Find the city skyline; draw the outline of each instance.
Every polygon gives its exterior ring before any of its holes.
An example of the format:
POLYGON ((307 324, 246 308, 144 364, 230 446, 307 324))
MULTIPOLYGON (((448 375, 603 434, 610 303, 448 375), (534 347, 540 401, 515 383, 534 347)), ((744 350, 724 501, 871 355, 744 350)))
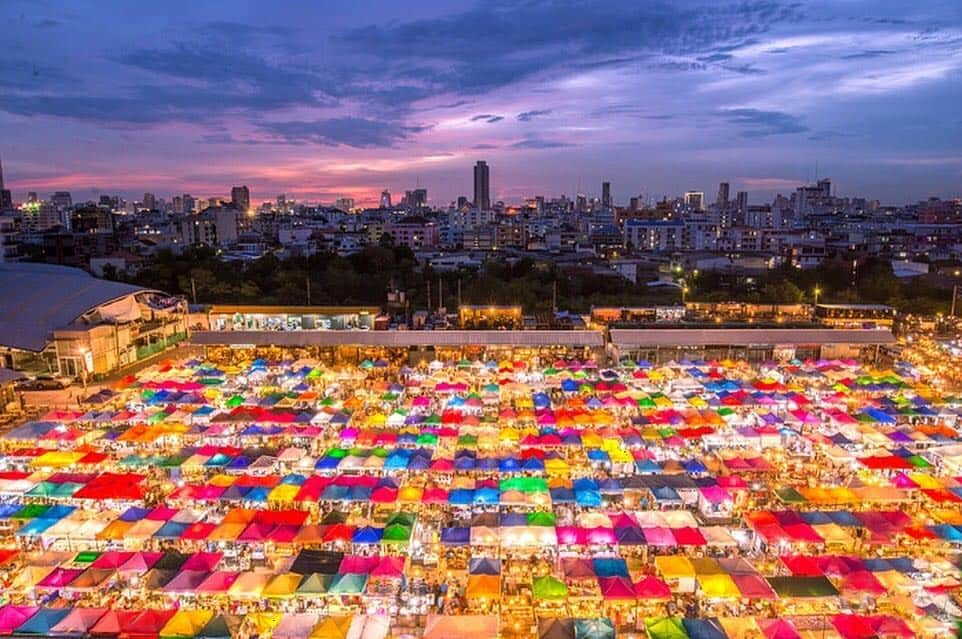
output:
POLYGON ((893 2, 591 4, 574 2, 406 4, 403 8, 372 2, 325 6, 291 3, 268 10, 253 4, 125 9, 109 1, 88 5, 6 3, 0 12, 11 28, 8 54, 0 64, 0 135, 7 187, 20 202, 28 191, 71 190, 79 201, 105 192, 138 199, 144 192, 228 197, 231 185, 249 185, 255 203, 282 193, 304 201, 352 197, 360 205, 376 205, 384 188, 397 195, 418 185, 428 188, 432 203, 446 203, 474 191, 470 167, 482 159, 494 168, 490 200, 518 201, 527 195, 596 194, 602 181, 610 181, 617 205, 643 194, 653 200, 693 190, 711 193, 723 181, 757 201, 828 175, 844 194, 879 198, 885 204, 902 204, 931 196, 958 197, 962 180, 962 121, 955 106, 962 95, 962 6, 933 0, 909 7, 893 2))

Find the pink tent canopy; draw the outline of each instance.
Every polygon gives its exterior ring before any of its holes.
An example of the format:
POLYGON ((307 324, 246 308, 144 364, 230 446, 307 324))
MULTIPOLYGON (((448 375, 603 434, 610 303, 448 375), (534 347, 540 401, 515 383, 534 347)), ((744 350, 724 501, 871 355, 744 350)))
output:
POLYGON ((23 606, 7 605, 0 608, 0 634, 8 635, 24 623, 38 611, 39 607, 29 606, 23 606))
POLYGON ((194 570, 213 571, 222 558, 224 553, 216 552, 198 552, 191 555, 181 567, 181 570, 194 570))
POLYGON ((58 636, 86 636, 91 628, 102 618, 107 611, 107 608, 73 608, 61 621, 51 628, 51 634, 58 636))
POLYGON ((636 596, 640 599, 657 600, 668 600, 672 599, 672 594, 668 585, 663 581, 653 576, 649 575, 637 583, 634 588, 636 596))
POLYGON ((653 546, 662 546, 664 547, 677 545, 672 530, 666 527, 657 526, 655 527, 641 527, 647 544, 653 546))
POLYGON ((624 577, 602 577, 598 578, 599 585, 603 598, 607 600, 633 600, 637 598, 636 591, 630 580, 624 577))
POLYGON ((211 593, 218 592, 227 592, 231 586, 241 573, 233 571, 214 571, 195 589, 199 592, 207 592, 211 593))
POLYGON ((372 576, 396 577, 399 578, 403 576, 403 572, 405 560, 404 557, 385 556, 380 558, 376 566, 371 569, 370 574, 372 576))
POLYGON ((799 634, 791 623, 783 619, 760 619, 756 621, 767 639, 801 639, 799 634))

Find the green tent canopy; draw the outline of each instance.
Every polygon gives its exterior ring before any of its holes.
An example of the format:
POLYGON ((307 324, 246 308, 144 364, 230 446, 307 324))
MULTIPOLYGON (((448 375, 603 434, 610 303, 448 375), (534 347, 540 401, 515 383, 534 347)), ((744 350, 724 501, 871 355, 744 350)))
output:
POLYGON ((645 620, 646 629, 651 639, 688 639, 688 635, 680 618, 666 617, 661 618, 649 618, 645 620))
POLYGON ((565 599, 568 595, 568 589, 564 582, 550 575, 534 578, 532 584, 532 593, 535 599, 544 600, 556 600, 565 599))

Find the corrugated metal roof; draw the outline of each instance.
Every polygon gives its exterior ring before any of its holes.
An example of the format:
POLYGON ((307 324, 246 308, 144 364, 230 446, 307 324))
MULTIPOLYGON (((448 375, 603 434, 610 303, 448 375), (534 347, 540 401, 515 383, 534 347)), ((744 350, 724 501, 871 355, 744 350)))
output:
POLYGON ((684 329, 611 329, 611 340, 615 345, 628 347, 647 346, 657 347, 664 346, 693 346, 823 344, 883 345, 896 343, 891 331, 879 329, 767 329, 684 329))
POLYGON ((575 330, 462 330, 440 331, 372 331, 332 330, 328 331, 295 331, 283 332, 261 331, 204 331, 192 333, 191 339, 195 344, 210 345, 244 344, 286 346, 378 346, 395 347, 418 346, 466 346, 470 345, 489 346, 547 346, 556 345, 600 347, 605 343, 601 331, 575 330))
POLYGON ((147 289, 127 284, 98 279, 79 269, 45 264, 21 263, 0 263, 0 345, 18 349, 38 352, 44 349, 53 331, 65 327, 83 314, 101 305, 147 289))

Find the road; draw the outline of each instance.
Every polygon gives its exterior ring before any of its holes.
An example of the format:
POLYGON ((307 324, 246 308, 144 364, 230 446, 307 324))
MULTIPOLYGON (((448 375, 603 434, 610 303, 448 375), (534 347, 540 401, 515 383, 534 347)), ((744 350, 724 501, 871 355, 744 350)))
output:
POLYGON ((52 409, 74 410, 83 408, 81 404, 84 398, 88 397, 105 387, 109 387, 116 382, 124 377, 138 372, 161 361, 168 359, 178 360, 203 355, 203 348, 189 345, 182 345, 175 348, 139 362, 113 374, 107 378, 96 383, 88 383, 86 389, 82 384, 76 383, 65 389, 44 391, 26 391, 22 393, 24 405, 28 413, 42 415, 52 409))

